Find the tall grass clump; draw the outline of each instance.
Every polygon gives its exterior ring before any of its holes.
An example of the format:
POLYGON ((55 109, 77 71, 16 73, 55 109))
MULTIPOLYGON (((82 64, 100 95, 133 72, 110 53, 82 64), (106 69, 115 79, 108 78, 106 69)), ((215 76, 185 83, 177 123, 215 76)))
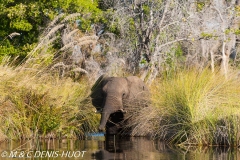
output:
POLYGON ((89 86, 88 82, 82 79, 80 83, 72 81, 70 78, 60 78, 49 73, 42 73, 41 71, 21 66, 13 68, 7 65, 0 65, 0 129, 2 137, 6 138, 7 137, 13 139, 21 139, 41 137, 51 136, 61 138, 65 137, 68 138, 76 138, 83 135, 86 132, 93 132, 96 130, 99 120, 98 115, 94 114, 94 107, 92 107, 90 102, 87 97, 88 96, 89 86))
POLYGON ((239 101, 240 95, 240 81, 236 74, 232 73, 227 78, 220 73, 213 73, 207 69, 200 71, 196 69, 189 70, 183 70, 178 72, 173 76, 169 78, 158 79, 151 85, 152 97, 152 103, 154 110, 154 114, 153 116, 157 122, 153 126, 156 133, 155 135, 171 143, 182 145, 220 145, 235 146, 239 145, 240 131, 239 125, 240 117, 240 105, 239 101))

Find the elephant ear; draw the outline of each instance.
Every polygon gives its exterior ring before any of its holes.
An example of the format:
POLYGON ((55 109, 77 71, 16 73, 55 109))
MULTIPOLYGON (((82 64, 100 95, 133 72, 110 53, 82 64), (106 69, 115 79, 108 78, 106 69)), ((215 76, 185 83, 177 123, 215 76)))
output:
POLYGON ((101 75, 95 83, 91 89, 91 93, 90 97, 92 98, 92 102, 93 106, 98 110, 96 111, 102 111, 100 110, 104 107, 103 106, 102 104, 104 100, 102 88, 103 84, 107 78, 107 76, 105 75, 101 75))
POLYGON ((145 104, 149 99, 149 90, 145 83, 139 78, 136 76, 129 76, 131 77, 127 77, 129 88, 128 86, 129 90, 129 94, 128 97, 131 102, 139 104, 145 104))

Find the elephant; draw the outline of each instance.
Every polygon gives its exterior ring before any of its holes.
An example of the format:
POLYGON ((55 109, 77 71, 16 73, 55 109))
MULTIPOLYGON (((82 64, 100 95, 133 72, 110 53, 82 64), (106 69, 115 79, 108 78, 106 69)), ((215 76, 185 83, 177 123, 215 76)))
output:
POLYGON ((92 91, 90 96, 92 99, 92 104, 96 107, 97 111, 101 113, 101 117, 99 129, 101 131, 106 131, 107 134, 116 134, 120 132, 133 112, 138 110, 142 107, 147 107, 149 100, 149 90, 142 80, 136 76, 122 77, 109 77, 106 75, 101 75, 98 79, 93 86, 91 90, 92 91))

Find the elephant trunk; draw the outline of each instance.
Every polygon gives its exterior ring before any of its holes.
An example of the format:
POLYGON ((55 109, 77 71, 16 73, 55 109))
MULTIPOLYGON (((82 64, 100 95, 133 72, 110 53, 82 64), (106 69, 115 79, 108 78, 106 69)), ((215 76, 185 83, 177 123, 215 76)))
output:
POLYGON ((101 119, 99 129, 101 131, 105 130, 105 127, 109 118, 111 114, 118 111, 119 110, 123 109, 122 100, 122 99, 121 95, 119 95, 108 93, 109 94, 106 98, 104 107, 101 115, 101 119))
POLYGON ((101 131, 105 130, 105 127, 111 113, 104 111, 103 111, 101 115, 101 120, 99 128, 100 132, 101 131))

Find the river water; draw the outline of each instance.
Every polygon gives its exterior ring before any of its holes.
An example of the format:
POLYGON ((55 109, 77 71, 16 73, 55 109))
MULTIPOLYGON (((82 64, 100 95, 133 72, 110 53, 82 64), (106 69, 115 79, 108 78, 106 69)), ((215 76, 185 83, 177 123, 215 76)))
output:
POLYGON ((28 160, 32 159, 37 160, 73 160, 77 159, 90 160, 236 160, 240 159, 240 149, 236 148, 232 149, 228 148, 210 147, 212 148, 188 147, 181 148, 177 147, 171 147, 159 141, 154 141, 144 137, 127 137, 121 138, 113 136, 109 137, 105 137, 88 137, 87 140, 69 140, 65 139, 61 140, 47 140, 49 139, 41 140, 17 141, 8 141, 0 143, 0 160, 11 160, 9 159, 17 160, 28 160))

